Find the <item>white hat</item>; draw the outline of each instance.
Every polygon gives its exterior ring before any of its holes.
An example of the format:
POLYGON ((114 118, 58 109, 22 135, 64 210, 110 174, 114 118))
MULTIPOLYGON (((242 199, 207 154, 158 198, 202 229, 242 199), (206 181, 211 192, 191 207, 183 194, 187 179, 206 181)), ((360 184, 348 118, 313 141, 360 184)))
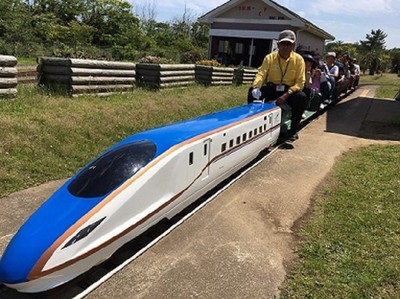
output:
POLYGON ((326 56, 326 57, 330 57, 331 56, 335 58, 336 58, 336 53, 334 52, 328 52, 326 56))
POLYGON ((290 30, 284 30, 279 34, 278 41, 279 43, 285 41, 292 42, 290 43, 295 43, 296 41, 296 36, 294 32, 290 30))

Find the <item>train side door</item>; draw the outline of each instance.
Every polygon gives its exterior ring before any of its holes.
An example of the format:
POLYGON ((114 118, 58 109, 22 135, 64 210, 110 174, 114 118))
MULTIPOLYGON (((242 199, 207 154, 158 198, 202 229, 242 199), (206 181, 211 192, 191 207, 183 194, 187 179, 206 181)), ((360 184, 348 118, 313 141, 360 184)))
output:
POLYGON ((211 151, 211 146, 212 140, 213 139, 209 138, 203 141, 203 159, 204 167, 205 167, 202 173, 202 180, 206 179, 210 174, 210 169, 211 151))
POLYGON ((273 113, 269 113, 267 117, 267 127, 269 131, 268 136, 269 139, 272 139, 273 135, 273 130, 272 132, 273 124, 273 113))
POLYGON ((201 142, 196 145, 190 150, 189 155, 188 175, 187 179, 189 184, 193 183, 196 181, 205 179, 209 176, 210 172, 210 168, 209 164, 211 157, 211 144, 212 140, 209 138, 201 142))

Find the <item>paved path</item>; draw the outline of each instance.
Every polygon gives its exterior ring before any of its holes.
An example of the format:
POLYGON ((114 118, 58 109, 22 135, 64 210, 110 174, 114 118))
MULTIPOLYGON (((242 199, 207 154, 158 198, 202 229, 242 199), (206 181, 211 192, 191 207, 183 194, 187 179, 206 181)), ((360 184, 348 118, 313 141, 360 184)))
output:
MULTIPOLYGON (((392 121, 400 118, 400 102, 372 99, 374 89, 361 87, 345 100, 313 122, 300 133, 300 139, 295 142, 293 149, 279 149, 196 214, 94 292, 87 298, 279 298, 279 287, 285 279, 287 268, 297 257, 295 251, 297 243, 295 231, 297 224, 309 211, 314 193, 331 169, 338 157, 351 148, 377 143, 400 143, 387 139, 400 140, 400 133, 389 131, 392 121)), ((0 214, 0 253, 23 219, 61 183, 60 181, 14 194, 0 200, 2 207, 0 214)))

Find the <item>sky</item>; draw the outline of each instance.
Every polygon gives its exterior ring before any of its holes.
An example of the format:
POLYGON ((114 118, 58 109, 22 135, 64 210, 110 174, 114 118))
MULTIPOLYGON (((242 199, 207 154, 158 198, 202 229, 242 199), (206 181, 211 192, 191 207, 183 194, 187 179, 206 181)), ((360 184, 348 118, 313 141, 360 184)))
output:
MULTIPOLYGON (((371 34, 371 30, 376 30, 381 29, 387 34, 385 45, 387 49, 400 48, 400 0, 315 0, 311 1, 307 0, 276 0, 274 1, 291 10, 332 35, 335 36, 335 41, 341 41, 345 43, 354 43, 362 40, 366 40, 366 35, 371 34)), ((152 7, 157 20, 163 22, 171 21, 177 18, 181 20, 186 8, 186 12, 194 21, 198 17, 227 2, 226 0, 128 0, 133 6, 136 13, 140 15, 144 8, 152 7)))

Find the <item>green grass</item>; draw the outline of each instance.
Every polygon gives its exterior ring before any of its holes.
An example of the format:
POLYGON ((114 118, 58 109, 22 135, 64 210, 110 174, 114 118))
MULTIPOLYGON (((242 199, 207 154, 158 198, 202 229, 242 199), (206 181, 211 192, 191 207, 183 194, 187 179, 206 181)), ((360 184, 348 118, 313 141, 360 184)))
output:
POLYGON ((299 249, 300 262, 292 269, 291 274, 284 287, 284 298, 400 298, 400 163, 400 145, 373 146, 349 152, 337 163, 326 185, 317 195, 312 216, 301 229, 300 236, 302 240, 299 249))
POLYGON ((373 75, 375 76, 364 75, 360 77, 360 85, 379 85, 379 87, 376 91, 375 98, 388 98, 393 99, 400 90, 400 78, 397 74, 393 74, 385 73, 386 74, 373 75))
POLYGON ((132 134, 146 129, 243 104, 246 100, 248 86, 212 87, 193 86, 186 89, 173 89, 154 92, 138 89, 128 94, 120 94, 108 97, 85 96, 73 99, 61 95, 44 93, 33 86, 20 85, 17 99, 0 101, 0 197, 15 191, 40 184, 45 182, 70 176, 91 159, 113 144, 132 134))

